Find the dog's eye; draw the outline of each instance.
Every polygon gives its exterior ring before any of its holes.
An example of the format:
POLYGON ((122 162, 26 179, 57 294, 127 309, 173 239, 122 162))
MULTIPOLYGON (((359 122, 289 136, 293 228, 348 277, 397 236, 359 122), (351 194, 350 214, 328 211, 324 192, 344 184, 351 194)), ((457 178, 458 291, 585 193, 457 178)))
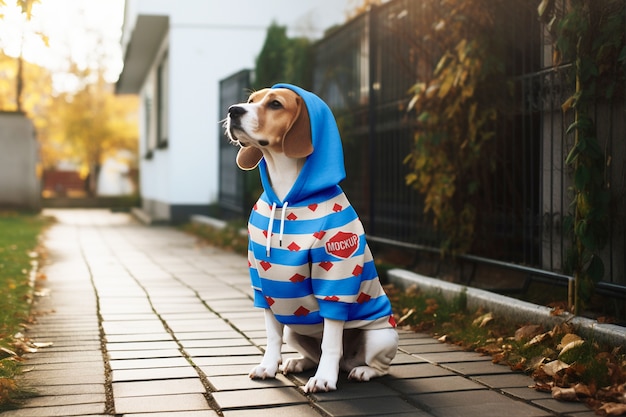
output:
POLYGON ((283 107, 282 103, 277 100, 274 100, 269 103, 269 107, 272 109, 279 109, 283 107))

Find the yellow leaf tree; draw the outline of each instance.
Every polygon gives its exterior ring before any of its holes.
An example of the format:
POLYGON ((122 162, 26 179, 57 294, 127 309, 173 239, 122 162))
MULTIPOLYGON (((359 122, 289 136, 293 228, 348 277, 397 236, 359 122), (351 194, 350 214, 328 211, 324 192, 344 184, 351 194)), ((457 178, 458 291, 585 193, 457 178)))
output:
POLYGON ((78 91, 59 95, 54 100, 54 104, 50 110, 50 123, 45 139, 42 143, 42 158, 44 167, 52 167, 61 159, 72 162, 79 167, 82 175, 89 178, 88 190, 91 195, 95 193, 97 176, 100 166, 107 157, 116 157, 120 151, 125 150, 135 155, 137 150, 138 127, 136 121, 136 113, 138 109, 138 100, 136 96, 115 96, 113 85, 106 83, 100 70, 95 75, 96 81, 89 82, 93 72, 88 70, 82 71, 75 70, 83 85, 78 91))

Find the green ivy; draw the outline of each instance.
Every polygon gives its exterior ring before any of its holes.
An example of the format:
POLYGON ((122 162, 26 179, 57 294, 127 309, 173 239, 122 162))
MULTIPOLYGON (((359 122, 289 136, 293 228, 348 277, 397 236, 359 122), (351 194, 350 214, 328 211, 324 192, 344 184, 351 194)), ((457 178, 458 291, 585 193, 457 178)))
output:
POLYGON ((567 10, 560 10, 553 0, 542 0, 538 8, 539 14, 553 35, 556 65, 572 62, 574 70, 575 91, 562 105, 563 112, 574 112, 574 122, 567 128, 567 133, 574 136, 573 144, 565 161, 573 174, 572 189, 573 195, 571 221, 567 222, 573 243, 566 257, 566 267, 575 278, 575 300, 574 311, 577 315, 593 295, 595 284, 604 277, 605 269, 600 253, 608 241, 608 227, 610 195, 606 177, 606 170, 610 157, 601 146, 594 119, 598 103, 608 103, 624 85, 626 69, 626 39, 624 35, 624 23, 626 19, 626 3, 622 0, 572 0, 567 10))

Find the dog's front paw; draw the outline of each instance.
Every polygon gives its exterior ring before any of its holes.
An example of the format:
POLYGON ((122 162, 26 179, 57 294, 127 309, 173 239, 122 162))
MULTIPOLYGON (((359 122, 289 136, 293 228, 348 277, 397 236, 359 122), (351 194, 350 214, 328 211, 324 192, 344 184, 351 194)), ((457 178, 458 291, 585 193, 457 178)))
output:
POLYGON ((252 379, 258 379, 275 378, 276 374, 278 370, 279 364, 277 363, 274 365, 266 365, 263 363, 257 366, 250 371, 249 376, 252 379))
POLYGON ((295 373, 299 373, 315 367, 316 363, 309 359, 302 357, 298 358, 290 358, 286 360, 282 370, 284 374, 295 373))
POLYGON ((304 387, 304 392, 314 393, 317 392, 327 392, 336 390, 337 378, 329 378, 319 377, 316 375, 309 379, 307 383, 304 387))
POLYGON ((384 374, 380 372, 375 369, 368 366, 359 366, 352 369, 348 376, 349 379, 357 381, 364 382, 368 381, 373 378, 378 377, 384 374))

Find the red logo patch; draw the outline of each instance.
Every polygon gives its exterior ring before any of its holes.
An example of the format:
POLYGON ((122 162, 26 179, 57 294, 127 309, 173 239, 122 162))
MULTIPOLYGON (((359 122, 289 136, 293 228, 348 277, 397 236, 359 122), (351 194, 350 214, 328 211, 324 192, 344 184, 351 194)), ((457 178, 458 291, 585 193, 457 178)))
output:
POLYGON ((339 232, 328 240, 325 245, 325 249, 328 254, 341 258, 346 259, 350 258, 355 253, 359 246, 359 236, 353 233, 339 232))

